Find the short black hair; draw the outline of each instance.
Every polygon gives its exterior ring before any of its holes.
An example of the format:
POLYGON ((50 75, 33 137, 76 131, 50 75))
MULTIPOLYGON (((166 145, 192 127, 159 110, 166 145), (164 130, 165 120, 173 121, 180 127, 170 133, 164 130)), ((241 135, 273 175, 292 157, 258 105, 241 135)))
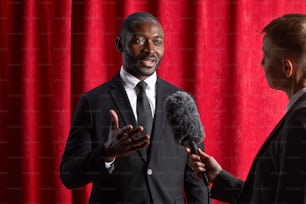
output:
POLYGON ((124 38, 125 33, 131 30, 131 29, 135 23, 143 21, 153 21, 159 23, 160 23, 158 19, 154 16, 151 14, 147 12, 137 12, 133 13, 126 18, 125 19, 121 25, 120 29, 119 30, 119 36, 120 38, 124 38))

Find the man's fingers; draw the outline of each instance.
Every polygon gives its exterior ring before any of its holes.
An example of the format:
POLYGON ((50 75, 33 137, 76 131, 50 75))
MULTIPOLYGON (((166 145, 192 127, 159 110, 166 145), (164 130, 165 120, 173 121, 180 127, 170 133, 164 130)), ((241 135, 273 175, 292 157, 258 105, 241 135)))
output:
POLYGON ((149 141, 145 141, 139 144, 133 145, 132 145, 130 149, 131 151, 135 151, 146 147, 148 146, 150 142, 149 141))
POLYGON ((131 138, 132 140, 131 144, 134 146, 138 146, 144 144, 142 143, 146 143, 150 141, 150 139, 149 135, 145 135, 145 136, 138 138, 131 138))
POLYGON ((117 139, 122 140, 124 140, 130 137, 131 131, 133 131, 133 127, 132 125, 128 125, 124 127, 119 130, 117 137, 117 139))
POLYGON ((143 131, 145 129, 141 126, 138 126, 138 127, 130 131, 129 134, 130 135, 132 136, 138 134, 138 133, 143 131))
POLYGON ((118 129, 119 127, 119 121, 117 113, 113 110, 112 109, 109 111, 111 118, 111 129, 114 130, 118 129))
POLYGON ((142 137, 137 139, 131 140, 130 146, 131 144, 131 149, 134 150, 140 149, 145 147, 150 143, 150 139, 149 135, 146 135, 142 137))

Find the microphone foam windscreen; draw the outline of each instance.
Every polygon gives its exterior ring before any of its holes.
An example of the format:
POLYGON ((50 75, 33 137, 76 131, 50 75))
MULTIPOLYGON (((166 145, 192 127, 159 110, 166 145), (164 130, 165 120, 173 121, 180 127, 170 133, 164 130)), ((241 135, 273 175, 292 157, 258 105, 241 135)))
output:
POLYGON ((188 93, 182 91, 178 91, 173 94, 167 97, 165 103, 165 107, 167 120, 172 129, 174 134, 174 138, 177 144, 186 147, 190 141, 194 141, 198 144, 203 141, 204 137, 204 129, 201 122, 197 107, 194 100, 188 93))

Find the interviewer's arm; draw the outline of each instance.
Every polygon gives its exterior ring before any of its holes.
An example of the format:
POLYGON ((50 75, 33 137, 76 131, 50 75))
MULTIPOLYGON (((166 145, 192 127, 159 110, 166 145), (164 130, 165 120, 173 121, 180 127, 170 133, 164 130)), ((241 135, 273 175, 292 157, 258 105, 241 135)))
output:
POLYGON ((226 202, 234 203, 237 199, 243 185, 243 181, 235 177, 229 173, 222 169, 221 165, 210 155, 204 152, 200 149, 198 149, 198 155, 190 154, 190 150, 189 148, 185 149, 190 156, 189 158, 190 164, 193 170, 198 177, 201 177, 201 172, 205 172, 210 182, 213 183, 211 191, 211 197, 221 201, 226 202))

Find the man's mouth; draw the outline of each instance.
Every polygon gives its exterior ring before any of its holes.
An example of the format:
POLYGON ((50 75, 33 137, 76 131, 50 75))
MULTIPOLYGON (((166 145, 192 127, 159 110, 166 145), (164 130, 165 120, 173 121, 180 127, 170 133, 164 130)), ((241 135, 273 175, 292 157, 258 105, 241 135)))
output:
POLYGON ((140 63, 145 66, 150 68, 155 66, 156 64, 157 59, 156 61, 156 59, 151 57, 146 57, 148 58, 143 58, 139 60, 140 63))

